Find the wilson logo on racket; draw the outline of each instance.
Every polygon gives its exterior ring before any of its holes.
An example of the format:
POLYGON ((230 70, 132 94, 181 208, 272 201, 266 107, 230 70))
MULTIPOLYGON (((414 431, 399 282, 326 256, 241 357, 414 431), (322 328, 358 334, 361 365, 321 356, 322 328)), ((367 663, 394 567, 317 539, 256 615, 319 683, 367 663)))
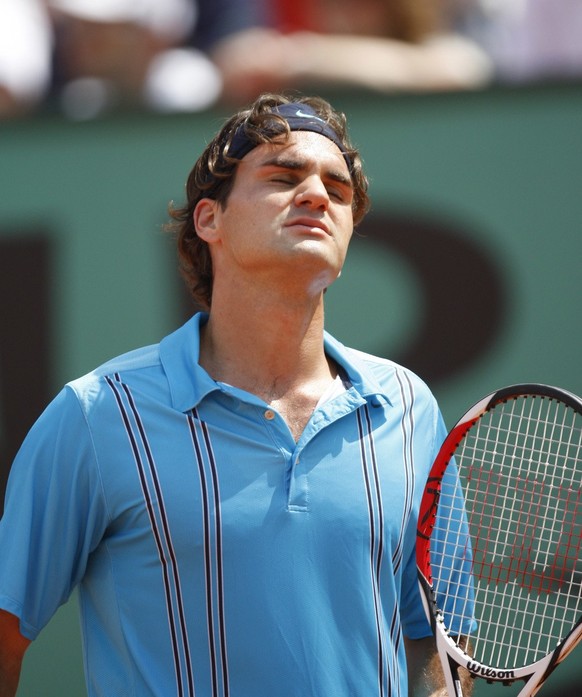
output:
POLYGON ((498 670, 481 665, 474 661, 467 661, 467 669, 472 673, 477 676, 489 679, 503 681, 513 681, 515 678, 515 671, 511 670, 498 670))

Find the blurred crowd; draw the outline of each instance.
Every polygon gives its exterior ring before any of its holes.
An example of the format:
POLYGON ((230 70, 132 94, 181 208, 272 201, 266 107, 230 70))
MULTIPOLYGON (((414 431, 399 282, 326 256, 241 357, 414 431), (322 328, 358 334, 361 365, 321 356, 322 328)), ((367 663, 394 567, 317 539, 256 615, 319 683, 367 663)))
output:
POLYGON ((146 107, 160 112, 199 111, 221 102, 238 105, 253 99, 259 92, 291 88, 315 90, 319 87, 345 87, 386 92, 478 89, 492 83, 537 81, 551 79, 579 79, 582 73, 582 0, 346 0, 81 0, 0 0, 0 117, 17 116, 42 109, 57 110, 74 120, 89 119, 119 107, 146 107))

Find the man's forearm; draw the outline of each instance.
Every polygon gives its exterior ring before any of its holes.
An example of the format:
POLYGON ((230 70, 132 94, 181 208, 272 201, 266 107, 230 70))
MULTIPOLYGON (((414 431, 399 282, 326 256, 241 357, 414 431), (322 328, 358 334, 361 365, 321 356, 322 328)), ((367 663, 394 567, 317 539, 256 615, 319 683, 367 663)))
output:
POLYGON ((24 654, 31 641, 21 635, 19 625, 19 618, 5 611, 0 610, 0 697, 15 697, 18 686, 24 654))
POLYGON ((3 653, 2 649, 0 649, 0 697, 15 697, 19 681, 21 669, 22 660, 14 659, 7 659, 2 655, 3 653))

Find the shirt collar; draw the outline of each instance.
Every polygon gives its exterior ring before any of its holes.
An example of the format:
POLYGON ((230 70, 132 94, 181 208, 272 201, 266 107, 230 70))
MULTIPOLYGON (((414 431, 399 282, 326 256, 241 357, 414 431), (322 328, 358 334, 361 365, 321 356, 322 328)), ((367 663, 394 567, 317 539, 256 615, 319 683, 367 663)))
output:
MULTIPOLYGON (((211 392, 220 390, 219 386, 199 364, 200 330, 209 317, 206 313, 201 312, 196 314, 180 328, 163 339, 160 344, 160 359, 168 380, 174 408, 184 413, 195 407, 211 392)), ((361 356, 359 352, 349 349, 326 332, 324 336, 325 351, 344 371, 352 387, 365 399, 377 402, 378 400, 391 403, 389 396, 361 356)))
POLYGON ((164 338, 160 344, 160 359, 168 380, 173 406, 184 414, 196 406, 211 392, 219 389, 218 385, 199 364, 200 333, 201 327, 207 322, 208 314, 200 312, 196 314, 180 328, 164 338))
POLYGON ((364 359, 365 354, 347 347, 329 334, 324 331, 324 345, 326 354, 334 360, 345 372, 350 383, 363 398, 371 401, 376 404, 383 402, 392 404, 389 394, 377 378, 364 359))

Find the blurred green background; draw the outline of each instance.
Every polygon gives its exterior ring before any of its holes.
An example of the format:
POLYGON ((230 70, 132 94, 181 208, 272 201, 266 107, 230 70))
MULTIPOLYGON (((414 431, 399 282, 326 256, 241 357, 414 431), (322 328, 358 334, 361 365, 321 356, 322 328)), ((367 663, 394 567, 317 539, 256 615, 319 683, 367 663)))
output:
MULTIPOLYGON (((404 362, 418 372, 433 388, 449 426, 477 399, 496 388, 515 382, 548 382, 582 394, 580 362, 582 279, 582 91, 579 85, 553 85, 458 94, 388 97, 343 93, 326 95, 349 116, 352 138, 361 149, 371 184, 373 212, 354 238, 347 266, 327 297, 327 328, 347 344, 404 362)), ((185 177, 207 141, 222 124, 225 114, 214 111, 188 116, 161 116, 125 113, 90 122, 72 123, 54 115, 0 123, 0 287, 3 293, 0 321, 0 424, 1 470, 5 475, 18 442, 46 402, 64 382, 86 372, 115 354, 156 341, 183 321, 191 310, 179 282, 172 243, 162 232, 169 200, 182 201, 185 177)), ((75 598, 58 613, 26 656, 19 697, 75 697, 85 695, 75 598)), ((569 697, 581 694, 580 648, 553 676, 542 694, 569 697)), ((517 694, 517 689, 479 684, 474 694, 517 694)))

